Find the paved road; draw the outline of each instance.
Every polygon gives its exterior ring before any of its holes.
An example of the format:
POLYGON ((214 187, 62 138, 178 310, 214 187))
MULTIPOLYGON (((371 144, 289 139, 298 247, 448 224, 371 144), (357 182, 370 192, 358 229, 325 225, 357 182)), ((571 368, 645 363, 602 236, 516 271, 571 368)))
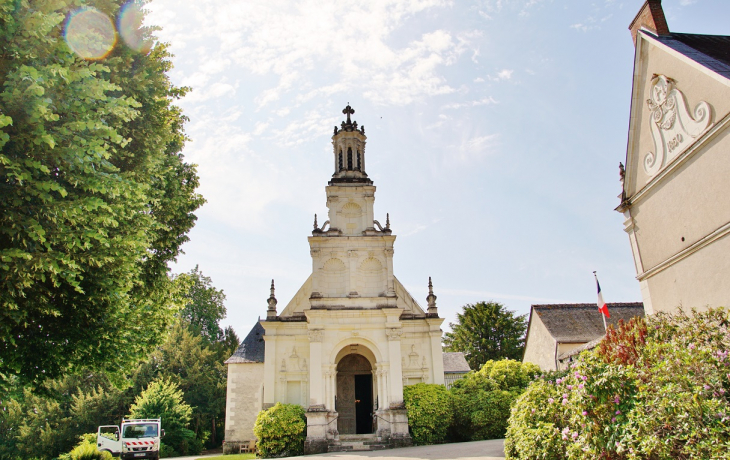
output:
MULTIPOLYGON (((340 452, 299 457, 293 457, 298 459, 328 458, 342 460, 359 460, 367 458, 376 458, 384 460, 397 460, 401 459, 422 460, 499 460, 504 459, 504 439, 493 440, 411 447, 367 452, 340 452)), ((194 457, 179 457, 174 460, 188 460, 205 459, 206 456, 198 456, 194 457)))

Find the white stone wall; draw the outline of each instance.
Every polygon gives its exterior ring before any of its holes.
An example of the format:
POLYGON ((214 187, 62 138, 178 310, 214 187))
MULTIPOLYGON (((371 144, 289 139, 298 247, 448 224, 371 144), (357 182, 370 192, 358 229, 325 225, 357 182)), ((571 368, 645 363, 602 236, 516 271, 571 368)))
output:
POLYGON ((240 363, 238 364, 228 364, 228 373, 226 407, 225 436, 226 442, 241 442, 254 440, 253 428, 258 412, 262 409, 263 401, 264 363, 240 363))

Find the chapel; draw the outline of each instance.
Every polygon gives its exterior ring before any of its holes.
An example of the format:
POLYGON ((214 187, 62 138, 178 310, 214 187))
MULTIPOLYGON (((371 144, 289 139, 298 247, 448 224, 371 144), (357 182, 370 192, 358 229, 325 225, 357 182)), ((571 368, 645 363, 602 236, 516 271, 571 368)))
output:
POLYGON ((361 446, 396 447, 410 444, 407 415, 403 401, 403 386, 421 382, 444 384, 444 363, 441 344, 443 318, 439 317, 430 277, 426 311, 421 307, 394 275, 393 262, 395 236, 387 214, 383 225, 375 217, 374 205, 376 188, 366 172, 366 130, 351 118, 354 111, 349 105, 342 111, 346 118, 332 133, 333 173, 325 189, 328 218, 320 225, 315 214, 313 231, 308 237, 313 271, 285 307, 278 312, 273 280, 265 318, 257 323, 231 358, 226 361, 228 369, 225 452, 235 452, 255 439, 252 430, 258 412, 279 402, 302 405, 306 410, 307 426, 305 454, 342 450, 345 442, 359 442, 361 446))

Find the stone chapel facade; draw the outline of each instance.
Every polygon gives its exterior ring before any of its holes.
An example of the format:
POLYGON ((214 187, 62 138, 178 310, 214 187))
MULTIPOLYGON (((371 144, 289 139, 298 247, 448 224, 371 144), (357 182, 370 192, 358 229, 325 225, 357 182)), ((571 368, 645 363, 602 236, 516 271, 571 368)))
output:
POLYGON ((319 227, 315 214, 314 230, 308 238, 312 260, 312 273, 284 309, 277 314, 273 280, 266 319, 257 323, 233 356, 227 361, 228 373, 225 452, 238 451, 240 445, 254 439, 252 428, 258 412, 278 402, 300 404, 305 408, 307 416, 306 454, 338 449, 341 435, 375 435, 378 442, 392 447, 411 444, 407 416, 403 401, 403 386, 420 382, 444 384, 444 368, 441 343, 443 318, 439 318, 430 280, 427 311, 423 310, 393 274, 394 240, 388 216, 383 227, 374 217, 375 187, 365 171, 365 130, 350 118, 354 112, 349 105, 343 111, 347 118, 332 136, 334 172, 326 188, 328 219, 319 227))

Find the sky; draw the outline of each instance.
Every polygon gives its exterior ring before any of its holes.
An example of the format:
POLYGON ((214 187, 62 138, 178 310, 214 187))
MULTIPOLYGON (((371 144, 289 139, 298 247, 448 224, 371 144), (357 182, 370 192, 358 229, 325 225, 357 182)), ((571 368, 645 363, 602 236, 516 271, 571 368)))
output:
MULTIPOLYGON (((151 0, 147 23, 161 27, 157 35, 174 53, 172 83, 193 89, 179 104, 190 119, 185 129, 190 139, 183 152, 188 162, 197 164, 205 205, 197 211, 198 220, 172 272, 187 272, 197 265, 226 296, 227 317, 221 323, 232 326, 242 340, 267 307, 271 279, 275 279, 280 312, 312 272, 308 242, 315 212, 323 223, 327 212, 324 189, 333 172, 331 136, 348 102, 356 111, 352 118, 367 128, 367 173, 376 186, 375 218, 383 223, 388 212, 395 241, 394 273, 424 308, 428 279, 431 275, 445 332, 465 304, 493 300, 520 314, 529 314, 531 304, 596 302, 595 269, 607 303, 642 300, 622 215, 615 211, 621 189, 618 164, 625 160, 634 50, 628 27, 644 0, 297 0, 151 0)), ((730 3, 726 0, 663 0, 670 31, 730 35, 730 3)))

